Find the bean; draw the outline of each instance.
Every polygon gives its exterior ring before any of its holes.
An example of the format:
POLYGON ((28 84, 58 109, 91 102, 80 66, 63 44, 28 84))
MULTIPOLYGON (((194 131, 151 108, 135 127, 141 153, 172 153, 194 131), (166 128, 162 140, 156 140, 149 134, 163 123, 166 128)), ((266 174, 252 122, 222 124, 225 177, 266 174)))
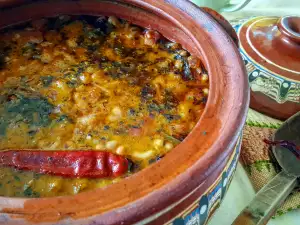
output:
POLYGON ((120 108, 121 107, 114 107, 112 111, 113 114, 120 117, 122 116, 122 112, 120 108))
POLYGON ((111 150, 115 148, 117 144, 117 141, 113 140, 112 141, 108 141, 105 146, 106 148, 111 150))
POLYGON ((201 75, 202 74, 202 70, 199 66, 198 69, 197 67, 195 71, 197 75, 201 75))
POLYGON ((133 152, 133 156, 140 159, 146 159, 152 157, 154 155, 154 151, 150 150, 149 150, 145 152, 133 152))
POLYGON ((178 43, 170 42, 166 45, 167 47, 168 48, 172 50, 178 50, 182 48, 180 44, 178 43))
POLYGON ((184 50, 180 50, 178 53, 182 56, 187 56, 188 54, 188 52, 184 50))
POLYGON ((12 59, 10 57, 6 56, 5 58, 4 56, 4 61, 7 62, 8 62, 12 59))
POLYGON ((176 60, 175 62, 175 66, 174 64, 175 68, 176 68, 180 70, 183 68, 183 62, 180 60, 176 60))
POLYGON ((144 41, 145 45, 149 45, 151 46, 157 43, 157 42, 160 38, 160 34, 156 31, 152 30, 147 30, 145 33, 145 39, 144 41))
POLYGON ((188 59, 188 63, 191 68, 198 68, 200 65, 200 60, 197 58, 193 56, 189 56, 188 59))
POLYGON ((86 72, 91 73, 93 73, 96 69, 93 67, 89 66, 88 68, 87 66, 86 72))
POLYGON ((122 112, 120 108, 119 107, 115 107, 112 109, 112 113, 113 114, 109 115, 108 120, 111 121, 115 121, 119 120, 122 116, 122 112))
POLYGON ((14 35, 14 39, 13 40, 19 39, 21 36, 21 35, 17 33, 14 35))
POLYGON ((164 143, 163 139, 155 139, 153 142, 154 147, 157 149, 161 148, 163 145, 163 141, 164 143))
POLYGON ((166 150, 170 150, 174 148, 173 144, 169 142, 167 142, 164 147, 165 147, 166 150))
POLYGON ((95 139, 91 142, 96 145, 100 143, 100 141, 96 139, 95 139))
POLYGON ((208 88, 204 88, 203 91, 203 93, 206 97, 209 93, 209 89, 208 88))
POLYGON ((179 115, 183 118, 185 118, 189 116, 189 114, 191 107, 191 103, 187 102, 183 103, 181 103, 178 108, 179 112, 179 115))
POLYGON ((125 36, 129 39, 133 39, 137 37, 139 37, 137 36, 141 33, 141 29, 137 27, 131 27, 129 30, 128 34, 125 36))
POLYGON ((89 125, 93 123, 96 119, 96 114, 90 114, 79 118, 77 121, 82 124, 87 125, 89 125))
POLYGON ((80 74, 80 79, 83 84, 87 84, 91 83, 92 79, 90 74, 86 72, 84 72, 81 76, 80 74))
POLYGON ((176 133, 186 133, 188 131, 188 127, 186 123, 181 123, 183 124, 174 124, 171 126, 172 128, 175 132, 176 133))
POLYGON ((74 194, 78 194, 81 191, 85 189, 88 185, 88 180, 86 179, 78 179, 78 181, 77 179, 73 185, 73 192, 74 194))
POLYGON ((44 49, 42 53, 41 58, 40 58, 43 63, 51 63, 49 62, 53 61, 53 54, 50 50, 46 49, 44 49))
POLYGON ((208 75, 207 74, 203 74, 201 78, 202 81, 204 82, 208 81, 208 75))
POLYGON ((74 38, 70 39, 69 38, 66 42, 69 47, 71 48, 75 48, 79 45, 77 45, 77 40, 74 38))
POLYGON ((48 190, 52 192, 56 192, 56 193, 62 188, 63 182, 62 178, 58 178, 54 177, 51 179, 51 183, 50 181, 48 185, 48 190))
POLYGON ((89 133, 86 137, 87 140, 91 140, 92 138, 92 137, 89 133))
POLYGON ((114 16, 110 16, 108 19, 108 22, 112 24, 113 25, 118 28, 119 27, 121 27, 121 24, 118 18, 114 16))
POLYGON ((97 150, 101 150, 105 149, 105 148, 104 144, 100 143, 96 145, 95 148, 97 150))
POLYGON ((109 115, 108 118, 109 121, 113 122, 119 120, 119 117, 114 115, 109 115))
POLYGON ((120 146, 116 149, 116 153, 120 155, 124 155, 125 153, 125 147, 124 146, 120 146))

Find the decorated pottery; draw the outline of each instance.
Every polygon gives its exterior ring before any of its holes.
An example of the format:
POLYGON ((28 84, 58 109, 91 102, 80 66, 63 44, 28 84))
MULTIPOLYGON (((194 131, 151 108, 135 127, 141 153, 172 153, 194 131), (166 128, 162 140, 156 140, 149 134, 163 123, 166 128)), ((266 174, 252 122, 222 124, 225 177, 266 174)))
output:
POLYGON ((287 16, 282 18, 276 17, 257 17, 240 21, 232 22, 236 30, 240 41, 240 51, 247 69, 249 81, 251 89, 251 100, 250 107, 258 111, 279 119, 286 119, 300 110, 300 56, 299 52, 300 48, 300 17, 287 16))
POLYGON ((114 15, 138 25, 156 30, 169 39, 180 43, 190 52, 201 58, 210 75, 210 90, 206 109, 196 126, 186 139, 158 162, 131 176, 107 187, 85 192, 72 196, 32 199, 0 197, 0 224, 82 224, 206 224, 210 217, 224 197, 235 170, 239 154, 241 133, 246 118, 249 101, 249 90, 245 67, 235 43, 236 37, 233 29, 224 18, 211 10, 198 8, 193 4, 184 0, 146 0, 142 1, 134 0, 112 1, 87 0, 81 1, 41 1, 27 2, 14 6, 10 5, 10 0, 0 2, 6 7, 0 13, 0 28, 23 21, 62 14, 91 15, 114 15))

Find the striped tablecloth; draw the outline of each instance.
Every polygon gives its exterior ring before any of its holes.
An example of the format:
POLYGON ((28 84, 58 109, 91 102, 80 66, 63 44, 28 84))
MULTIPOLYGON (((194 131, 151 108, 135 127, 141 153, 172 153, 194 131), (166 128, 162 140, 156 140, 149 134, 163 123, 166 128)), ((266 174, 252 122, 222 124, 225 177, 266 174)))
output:
MULTIPOLYGON (((282 121, 271 118, 255 111, 251 109, 249 109, 246 125, 244 129, 243 141, 242 144, 241 159, 248 174, 251 182, 255 190, 258 191, 280 171, 280 168, 277 163, 273 161, 270 157, 270 148, 263 141, 264 138, 270 139, 276 130, 282 123, 282 121)), ((280 209, 276 212, 275 217, 283 214, 294 209, 300 208, 300 190, 295 190, 287 199, 280 209)))

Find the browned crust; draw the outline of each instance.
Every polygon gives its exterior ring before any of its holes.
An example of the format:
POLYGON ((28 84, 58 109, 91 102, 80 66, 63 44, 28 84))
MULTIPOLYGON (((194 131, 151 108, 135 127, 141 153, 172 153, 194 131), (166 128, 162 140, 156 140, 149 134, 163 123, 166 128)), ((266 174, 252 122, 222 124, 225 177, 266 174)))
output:
POLYGON ((272 99, 264 94, 260 92, 255 92, 251 90, 251 96, 250 107, 262 113, 270 116, 271 117, 283 120, 287 119, 296 113, 300 111, 300 103, 287 101, 287 102, 281 104, 272 99))

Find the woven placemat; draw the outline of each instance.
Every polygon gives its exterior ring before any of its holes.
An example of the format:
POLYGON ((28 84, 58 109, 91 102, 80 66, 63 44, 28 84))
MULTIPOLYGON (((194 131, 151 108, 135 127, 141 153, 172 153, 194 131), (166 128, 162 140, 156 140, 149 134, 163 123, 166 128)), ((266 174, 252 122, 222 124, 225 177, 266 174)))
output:
MULTIPOLYGON (((274 177, 280 170, 280 168, 276 162, 272 158, 270 154, 270 147, 262 141, 265 139, 270 139, 275 132, 278 127, 282 124, 282 121, 271 118, 255 111, 251 109, 249 109, 246 125, 244 129, 242 145, 241 156, 241 160, 247 172, 251 182, 256 192, 258 191, 274 177)), ((279 216, 287 212, 295 209, 300 208, 300 190, 295 190, 287 199, 280 209, 276 213, 273 217, 279 216)))

